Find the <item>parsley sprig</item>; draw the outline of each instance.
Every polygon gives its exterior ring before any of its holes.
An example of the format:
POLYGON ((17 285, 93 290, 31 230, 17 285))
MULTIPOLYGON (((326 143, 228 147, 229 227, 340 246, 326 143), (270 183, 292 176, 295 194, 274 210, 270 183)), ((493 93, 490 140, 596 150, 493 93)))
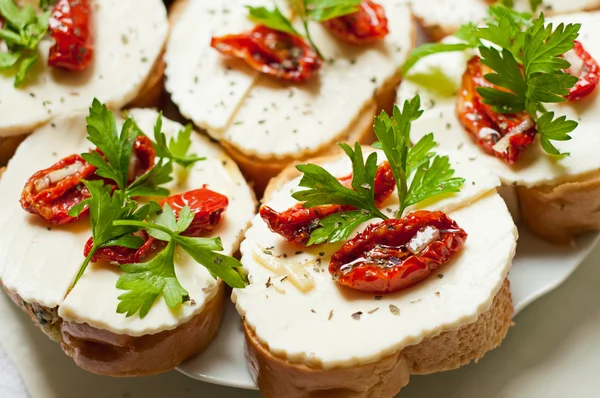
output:
POLYGON ((17 87, 23 84, 31 68, 38 60, 38 54, 37 49, 38 45, 47 32, 50 12, 44 12, 38 15, 35 10, 30 4, 20 8, 14 0, 0 0, 0 15, 4 20, 4 26, 0 30, 0 40, 4 41, 8 48, 8 52, 0 52, 0 72, 8 72, 15 75, 14 87, 17 87))
POLYGON ((190 300, 189 294, 180 284, 175 273, 174 259, 177 245, 179 246, 197 262, 205 267, 214 278, 220 278, 231 287, 242 288, 246 286, 247 282, 239 261, 233 258, 219 253, 223 248, 220 238, 198 238, 181 236, 195 218, 188 205, 182 209, 177 217, 169 205, 165 204, 162 212, 149 222, 138 221, 130 219, 113 221, 112 225, 116 228, 134 228, 143 229, 150 235, 159 240, 167 242, 166 247, 150 260, 144 263, 123 265, 121 269, 124 273, 120 277, 117 283, 117 288, 128 291, 119 297, 120 302, 117 309, 117 313, 125 313, 128 318, 139 311, 141 319, 145 317, 158 297, 162 294, 168 306, 173 307, 190 300))
POLYGON ((304 30, 304 35, 299 32, 294 26, 290 19, 285 16, 277 6, 271 9, 264 7, 257 7, 247 6, 250 18, 257 23, 261 24, 275 30, 302 37, 305 37, 317 53, 321 59, 325 58, 313 40, 309 27, 309 21, 322 22, 356 12, 362 0, 289 0, 292 6, 297 15, 300 19, 304 30))
MULTIPOLYGON (((482 96, 483 102, 489 105, 498 113, 515 113, 526 111, 536 123, 541 145, 546 152, 552 155, 565 156, 569 153, 561 153, 551 141, 564 141, 572 139, 569 134, 577 127, 577 123, 562 116, 556 118, 554 113, 547 110, 544 104, 566 102, 565 97, 579 79, 563 71, 571 65, 561 56, 572 49, 580 28, 580 24, 560 24, 555 28, 551 23, 546 25, 543 13, 532 21, 530 14, 517 12, 500 4, 490 6, 487 25, 479 28, 472 25, 464 25, 456 36, 464 42, 460 43, 437 43, 415 50, 403 68, 404 74, 417 62, 426 56, 440 52, 461 51, 471 48, 477 48, 481 56, 481 62, 494 72, 483 76, 486 80, 500 88, 486 87, 478 87, 477 91, 482 96)), ((540 5, 531 3, 533 9, 540 5)))
POLYGON ((120 303, 116 311, 131 316, 139 312, 141 318, 145 317, 161 294, 170 308, 190 300, 189 294, 180 284, 175 273, 174 257, 178 246, 199 263, 206 267, 213 277, 220 278, 231 287, 243 288, 247 283, 239 261, 217 252, 223 250, 220 238, 196 238, 181 236, 194 219, 194 214, 186 205, 177 216, 167 203, 163 209, 154 200, 142 205, 131 198, 142 196, 167 196, 169 191, 160 186, 172 180, 173 166, 177 164, 185 168, 205 159, 189 153, 192 143, 191 139, 192 129, 188 126, 168 141, 162 130, 162 113, 158 116, 154 129, 154 149, 159 160, 155 166, 133 182, 128 183, 128 173, 135 141, 143 133, 132 118, 127 118, 119 134, 113 113, 98 100, 94 100, 87 118, 88 140, 97 146, 102 154, 96 151, 82 154, 85 160, 97 167, 96 175, 113 182, 117 189, 103 180, 83 181, 91 196, 70 210, 69 215, 78 217, 87 205, 90 212, 90 222, 92 229, 93 246, 81 266, 71 288, 79 281, 97 251, 105 247, 119 246, 134 249, 140 248, 144 242, 136 233, 144 229, 150 236, 168 243, 146 263, 122 265, 121 269, 124 273, 117 282, 117 288, 128 291, 119 297, 120 303))
POLYGON ((158 116, 154 129, 154 149, 159 160, 152 168, 139 178, 128 184, 129 170, 134 144, 137 137, 144 134, 132 118, 127 118, 119 134, 114 115, 105 105, 94 99, 86 120, 87 124, 88 140, 97 146, 101 153, 94 151, 90 153, 83 153, 82 157, 89 163, 97 167, 97 175, 114 181, 118 189, 130 197, 148 196, 153 197, 167 197, 170 191, 160 186, 172 181, 173 163, 178 164, 184 167, 189 167, 195 163, 206 159, 188 153, 191 146, 191 125, 179 132, 177 138, 173 138, 167 143, 166 135, 162 131, 162 113, 158 116))
MULTIPOLYGON (((404 103, 402 111, 397 105, 391 117, 384 111, 375 119, 374 128, 379 141, 374 146, 383 150, 391 167, 396 182, 399 204, 395 217, 400 218, 408 207, 427 199, 445 193, 458 192, 465 180, 454 176, 448 157, 436 155, 432 150, 436 145, 432 134, 428 134, 411 147, 410 132, 412 122, 420 117, 423 112, 420 108, 420 96, 404 103)), ((292 196, 297 200, 305 202, 304 206, 308 208, 320 205, 333 204, 354 206, 358 210, 331 215, 320 221, 321 228, 317 228, 311 235, 308 245, 339 241, 345 239, 362 223, 371 219, 389 219, 377 207, 374 200, 374 182, 377 169, 377 152, 370 153, 365 162, 360 144, 356 143, 354 150, 346 144, 340 144, 352 162, 353 174, 352 189, 346 188, 323 167, 312 164, 298 165, 297 169, 304 174, 299 185, 308 189, 295 192, 292 196)))

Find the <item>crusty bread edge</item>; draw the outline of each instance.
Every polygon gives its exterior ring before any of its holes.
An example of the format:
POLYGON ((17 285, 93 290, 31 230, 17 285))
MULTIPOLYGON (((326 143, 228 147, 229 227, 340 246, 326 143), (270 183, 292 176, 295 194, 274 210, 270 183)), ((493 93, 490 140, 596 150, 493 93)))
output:
POLYGON ((482 358, 484 354, 500 345, 512 323, 513 308, 509 282, 506 278, 501 288, 494 298, 492 306, 474 322, 454 330, 447 331, 372 363, 348 368, 326 369, 311 368, 302 364, 291 363, 272 354, 266 346, 260 342, 249 325, 244 322, 244 331, 246 339, 246 353, 251 372, 257 383, 262 394, 267 398, 293 397, 300 398, 392 398, 408 383, 411 374, 427 374, 454 369, 482 358))
MULTIPOLYGON (((338 369, 323 369, 311 368, 302 364, 292 363, 271 353, 268 346, 259 341, 252 328, 248 323, 244 322, 244 331, 246 339, 246 354, 251 372, 264 396, 268 398, 284 397, 307 398, 390 398, 408 383, 410 374, 425 374, 454 369, 473 361, 477 362, 487 352, 497 347, 505 337, 512 322, 513 308, 509 282, 506 278, 495 296, 490 308, 478 316, 476 321, 453 330, 447 330, 434 337, 426 339, 415 345, 407 347, 389 356, 372 363, 354 367, 338 369)), ((268 201, 277 190, 301 173, 291 164, 271 181, 266 188, 263 202, 268 201)), ((322 163, 335 159, 340 155, 312 159, 311 163, 322 163)))

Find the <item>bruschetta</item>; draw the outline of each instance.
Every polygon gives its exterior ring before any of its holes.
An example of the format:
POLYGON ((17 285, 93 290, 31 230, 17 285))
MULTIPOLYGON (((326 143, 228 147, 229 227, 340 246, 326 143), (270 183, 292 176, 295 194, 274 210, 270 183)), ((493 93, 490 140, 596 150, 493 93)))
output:
POLYGON ((215 144, 177 123, 162 118, 155 110, 131 109, 125 117, 116 117, 96 100, 88 113, 80 112, 59 117, 38 129, 22 143, 0 180, 0 198, 3 210, 0 214, 0 281, 9 296, 31 316, 32 320, 84 369, 98 374, 116 376, 141 376, 167 371, 200 352, 208 345, 219 329, 225 292, 225 282, 242 288, 246 277, 236 271, 237 261, 229 256, 236 252, 244 231, 255 212, 255 198, 235 163, 215 144), (132 222, 138 226, 113 226, 120 218, 122 223, 132 222))
POLYGON ((433 140, 430 135, 410 150, 407 140, 410 120, 418 118, 417 107, 405 107, 401 117, 399 109, 393 113, 396 124, 378 121, 375 126, 383 151, 367 147, 344 147, 348 155, 314 159, 309 164, 288 168, 270 183, 259 214, 254 219, 241 245, 242 262, 249 275, 250 285, 245 289, 233 289, 233 298, 243 321, 250 369, 264 397, 392 397, 408 383, 411 374, 424 374, 453 369, 480 358, 502 341, 511 323, 512 303, 507 277, 516 248, 517 230, 505 203, 496 191, 498 178, 459 153, 448 153, 450 157, 432 154, 433 140))
POLYGON ((365 0, 350 14, 323 21, 333 15, 329 10, 291 10, 286 1, 242 0, 227 0, 217 3, 181 0, 174 4, 180 12, 167 45, 166 56, 166 88, 182 114, 219 141, 256 185, 258 192, 262 191, 270 179, 291 162, 329 153, 339 140, 368 142, 372 136, 371 122, 374 115, 382 108, 391 109, 399 76, 399 68, 414 44, 415 36, 413 19, 408 7, 401 2, 386 0, 377 1, 365 0), (305 34, 302 20, 307 21, 305 34))
MULTIPOLYGON (((549 84, 537 90, 531 104, 540 104, 540 110, 505 113, 485 103, 494 100, 482 99, 481 93, 496 93, 494 86, 486 78, 496 73, 487 68, 485 57, 495 56, 484 46, 467 50, 439 53, 421 60, 407 73, 398 95, 399 101, 419 93, 427 105, 426 113, 416 123, 416 138, 428 130, 440 131, 437 137, 442 147, 459 151, 480 161, 501 179, 508 197, 517 198, 515 216, 519 218, 537 235, 555 243, 568 243, 578 234, 600 228, 600 221, 597 210, 600 206, 600 159, 596 154, 600 148, 595 126, 598 101, 598 60, 600 56, 600 44, 594 33, 594 25, 600 21, 600 12, 570 14, 549 18, 545 25, 556 40, 562 35, 567 46, 547 59, 542 58, 540 64, 551 62, 561 63, 553 76, 568 81, 567 85, 549 84), (483 56, 480 52, 482 48, 487 52, 483 56), (549 91, 557 94, 548 97, 549 91)), ((525 87, 533 87, 537 79, 555 79, 547 73, 524 77, 525 87)), ((454 45, 461 42, 453 37, 443 43, 454 45)), ((501 58, 497 67, 507 64, 501 58)), ((512 91, 504 89, 510 97, 512 91)))

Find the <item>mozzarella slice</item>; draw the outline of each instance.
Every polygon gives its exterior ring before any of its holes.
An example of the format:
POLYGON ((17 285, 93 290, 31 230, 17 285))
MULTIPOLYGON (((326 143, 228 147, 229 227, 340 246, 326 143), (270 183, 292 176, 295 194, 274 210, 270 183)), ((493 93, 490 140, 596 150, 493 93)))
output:
MULTIPOLYGON (((494 1, 478 0, 431 0, 427 1, 415 0, 410 0, 415 16, 420 20, 428 27, 441 27, 444 32, 451 33, 457 30, 461 25, 471 22, 478 22, 484 19, 487 15, 487 7, 494 1)), ((594 10, 600 8, 600 0, 543 0, 538 10, 547 14, 559 14, 577 12, 588 10, 594 10)), ((530 0, 514 0, 514 9, 523 12, 531 12, 530 0)))
MULTIPOLYGON (((27 302, 35 302, 51 308, 59 306, 59 314, 63 319, 109 330, 115 333, 138 336, 175 328, 200 312, 217 291, 217 283, 204 268, 180 249, 176 254, 176 273, 182 285, 189 292, 196 305, 186 304, 177 309, 169 309, 162 298, 158 299, 149 313, 143 320, 136 316, 128 318, 116 312, 118 296, 125 293, 115 287, 120 273, 117 267, 106 264, 91 264, 73 290, 68 291, 83 260, 83 248, 91 233, 88 219, 68 225, 49 228, 37 217, 23 211, 18 202, 24 182, 36 171, 47 167, 66 155, 87 151, 92 146, 86 139, 85 114, 75 114, 58 119, 38 130, 21 145, 0 182, 0 204, 4 210, 0 214, 0 276, 4 285, 27 302)), ((167 186, 173 194, 199 188, 206 184, 208 188, 228 196, 229 206, 213 235, 222 237, 224 253, 231 254, 236 251, 242 234, 255 212, 253 195, 235 164, 219 147, 200 135, 193 134, 191 151, 208 159, 194 165, 185 179, 176 179, 167 186)), ((131 110, 130 114, 144 131, 152 131, 158 113, 151 110, 131 110)), ((163 119, 163 131, 173 136, 182 128, 180 124, 163 119)))
MULTIPOLYGON (((252 284, 243 290, 234 289, 233 298, 240 313, 255 331, 258 338, 274 354, 290 361, 326 368, 354 366, 375 361, 406 346, 416 344, 421 340, 475 321, 479 314, 487 310, 507 275, 516 247, 517 231, 506 206, 495 190, 498 180, 467 159, 451 154, 458 175, 467 179, 464 192, 427 205, 428 210, 445 209, 469 235, 464 249, 450 262, 435 272, 444 278, 433 276, 409 289, 380 297, 344 288, 336 284, 327 270, 331 255, 340 247, 341 243, 305 248, 285 242, 283 238, 271 232, 260 216, 256 216, 241 246, 242 262, 250 274, 252 284), (292 263, 306 261, 309 265, 304 270, 314 281, 314 287, 309 290, 298 289, 283 276, 262 265, 253 255, 255 246, 268 247, 271 254, 292 263), (390 305, 399 308, 399 315, 392 311, 390 305), (470 165, 459 171, 457 164, 470 165)), ((267 204, 279 211, 296 204, 289 194, 298 189, 299 177, 280 187, 267 204)), ((350 165, 346 158, 322 165, 336 176, 347 175, 350 165)), ((394 197, 382 207, 392 207, 398 199, 394 197)))
POLYGON ((228 0, 217 6, 190 3, 185 11, 185 16, 177 23, 167 49, 167 88, 183 114, 192 119, 197 125, 207 129, 212 136, 226 141, 235 148, 251 156, 284 158, 299 157, 302 152, 315 151, 332 142, 352 128, 352 121, 372 101, 374 91, 396 77, 399 69, 413 46, 413 25, 409 7, 395 0, 379 0, 385 8, 389 22, 390 34, 380 43, 364 46, 349 45, 336 38, 320 24, 312 23, 310 27, 313 38, 327 59, 317 77, 304 84, 288 84, 271 77, 250 72, 241 62, 232 60, 208 46, 212 34, 240 33, 254 26, 244 19, 248 11, 242 6, 248 4, 262 4, 262 1, 228 0), (193 34, 198 38, 192 46, 187 38, 193 34))
POLYGON ((0 73, 0 136, 25 134, 54 117, 62 115, 70 111, 87 109, 93 98, 97 98, 114 108, 120 108, 136 97, 146 80, 161 52, 168 33, 168 24, 165 6, 161 0, 94 0, 93 11, 95 27, 95 50, 93 63, 86 71, 79 73, 60 70, 48 67, 47 62, 49 49, 53 44, 52 39, 48 38, 43 40, 39 47, 39 60, 25 85, 18 88, 13 88, 14 76, 0 73))
MULTIPOLYGON (((427 109, 421 118, 413 124, 413 139, 418 139, 423 135, 431 131, 437 132, 436 139, 442 148, 455 150, 459 150, 469 157, 478 159, 488 168, 498 175, 505 185, 519 185, 529 187, 552 184, 575 180, 600 169, 600 137, 597 133, 596 125, 600 119, 600 97, 597 90, 588 97, 580 101, 546 106, 550 110, 555 111, 556 116, 564 115, 580 124, 572 134, 572 141, 552 142, 560 151, 571 153, 568 157, 558 158, 545 153, 538 142, 529 147, 516 165, 510 166, 499 159, 484 153, 473 141, 455 115, 456 92, 460 89, 462 76, 468 60, 474 53, 468 51, 464 53, 441 53, 424 59, 411 70, 399 89, 398 98, 399 103, 419 93, 427 109)), ((560 23, 582 23, 579 39, 585 48, 596 60, 600 60, 600 38, 595 33, 595 27, 600 19, 600 12, 563 15, 549 18, 549 22, 560 23)))

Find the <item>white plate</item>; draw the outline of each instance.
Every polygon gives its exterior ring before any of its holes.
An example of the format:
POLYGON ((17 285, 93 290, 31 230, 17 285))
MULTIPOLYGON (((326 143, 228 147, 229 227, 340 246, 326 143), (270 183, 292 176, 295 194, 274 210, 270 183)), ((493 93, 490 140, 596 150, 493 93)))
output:
MULTIPOLYGON (((534 237, 527 231, 521 228, 517 252, 509 277, 511 284, 515 314, 536 299, 549 292, 566 280, 581 263, 599 238, 600 234, 591 234, 579 238, 573 247, 566 247, 554 246, 534 237)), ((256 386, 248 370, 244 352, 244 338, 239 317, 233 305, 228 305, 219 335, 204 353, 180 366, 178 370, 188 376, 205 382, 246 389, 256 389, 256 386)))

